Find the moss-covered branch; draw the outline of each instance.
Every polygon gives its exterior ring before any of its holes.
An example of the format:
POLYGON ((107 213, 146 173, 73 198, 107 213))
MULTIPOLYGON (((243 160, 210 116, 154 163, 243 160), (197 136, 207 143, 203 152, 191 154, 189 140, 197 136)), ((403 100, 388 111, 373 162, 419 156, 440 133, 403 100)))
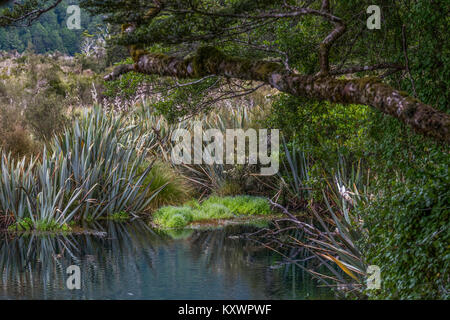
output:
POLYGON ((414 98, 381 82, 378 78, 367 78, 339 80, 330 76, 317 77, 313 76, 306 76, 287 71, 281 64, 266 61, 245 59, 228 56, 214 48, 206 47, 199 49, 195 55, 187 59, 182 59, 161 54, 154 54, 141 50, 131 51, 135 64, 131 66, 121 66, 112 73, 105 77, 106 81, 116 78, 121 74, 133 70, 140 73, 183 78, 198 78, 210 75, 216 75, 245 80, 252 80, 266 83, 282 92, 298 96, 344 104, 356 104, 369 105, 385 113, 397 118, 414 129, 418 133, 431 137, 438 141, 450 143, 450 116, 429 106, 414 98))

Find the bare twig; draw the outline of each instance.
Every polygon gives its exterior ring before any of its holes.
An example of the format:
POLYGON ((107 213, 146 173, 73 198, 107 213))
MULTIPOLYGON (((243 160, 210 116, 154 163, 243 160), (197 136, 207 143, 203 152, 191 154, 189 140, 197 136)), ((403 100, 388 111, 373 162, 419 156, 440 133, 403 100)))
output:
POLYGON ((409 66, 409 60, 407 50, 407 42, 406 27, 404 24, 402 27, 402 41, 403 49, 405 60, 405 68, 410 80, 413 92, 414 97, 417 97, 416 89, 415 87, 415 83, 412 76, 409 66))

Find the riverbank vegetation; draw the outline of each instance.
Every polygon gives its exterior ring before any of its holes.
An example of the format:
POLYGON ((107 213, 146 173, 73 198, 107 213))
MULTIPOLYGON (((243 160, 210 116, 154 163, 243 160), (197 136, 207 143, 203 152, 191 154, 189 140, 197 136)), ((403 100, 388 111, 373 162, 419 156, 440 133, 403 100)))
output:
POLYGON ((207 199, 200 204, 198 201, 191 201, 183 206, 179 207, 171 206, 164 206, 154 213, 154 223, 158 226, 169 228, 182 228, 193 222, 202 222, 220 219, 231 219, 244 216, 261 215, 268 215, 272 212, 269 203, 266 199, 250 196, 221 197, 213 196, 207 199))

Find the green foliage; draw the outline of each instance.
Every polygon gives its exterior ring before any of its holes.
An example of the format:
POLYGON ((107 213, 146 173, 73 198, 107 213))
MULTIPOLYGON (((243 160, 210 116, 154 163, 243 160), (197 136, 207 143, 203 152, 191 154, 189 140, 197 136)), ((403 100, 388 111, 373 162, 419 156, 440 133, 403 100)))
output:
MULTIPOLYGON (((306 207, 305 202, 329 211, 337 209, 348 224, 352 214, 367 225, 367 236, 359 240, 364 262, 382 267, 382 291, 367 293, 375 298, 448 298, 448 229, 449 187, 447 146, 437 144, 417 135, 396 120, 363 106, 322 103, 281 95, 275 98, 267 126, 283 130, 287 145, 281 153, 284 164, 279 182, 306 207), (367 198, 352 213, 336 193, 334 181, 345 182, 353 196, 367 198), (360 168, 360 164, 364 169, 360 179, 348 179, 339 173, 342 168, 360 168), (362 181, 377 186, 369 191, 358 185, 362 181), (334 170, 338 162, 340 170, 334 170)), ((248 24, 249 28, 239 28, 240 22, 236 15, 252 15, 261 12, 279 11, 284 1, 251 0, 221 1, 164 1, 164 14, 148 19, 150 7, 148 2, 132 0, 85 0, 81 3, 93 14, 106 16, 106 21, 116 24, 113 39, 116 44, 138 44, 155 53, 172 53, 189 58, 189 52, 200 47, 213 46, 229 54, 251 59, 278 60, 287 58, 280 51, 289 54, 289 67, 300 73, 314 75, 318 71, 317 48, 333 27, 319 17, 283 18, 248 24), (131 17, 137 21, 136 31, 133 35, 121 34, 118 26, 131 17), (205 10, 216 14, 202 14, 205 10), (190 14, 184 11, 194 9, 190 14)), ((372 0, 332 1, 333 13, 347 22, 347 31, 337 42, 330 54, 330 64, 334 68, 390 62, 404 65, 407 52, 410 72, 398 72, 383 79, 427 103, 448 113, 450 68, 448 35, 450 3, 445 0, 408 0, 402 1, 378 0, 383 16, 381 30, 367 30, 364 14, 372 0)), ((241 215, 268 213, 270 209, 265 201, 239 197, 213 197, 200 204, 193 202, 187 207, 158 210, 161 222, 174 228, 183 227, 198 217, 226 216, 230 213, 241 215)), ((212 108, 205 102, 220 85, 227 85, 229 81, 210 77, 191 86, 180 86, 172 79, 163 81, 171 96, 160 99, 154 106, 171 121, 212 108)), ((17 49, 53 50, 66 45, 68 52, 76 52, 76 32, 48 27, 56 25, 50 13, 27 32, 0 29, 0 42, 17 49)), ((218 165, 190 167, 190 177, 219 194, 234 194, 247 189, 245 179, 231 179, 225 172, 227 168, 218 165)), ((26 199, 16 186, 22 185, 28 188, 30 184, 23 163, 16 163, 3 178, 3 209, 21 218, 27 215, 26 206, 8 199, 26 199)), ((155 78, 130 73, 107 85, 107 94, 112 97, 121 96, 128 100, 146 82, 155 84, 155 78)), ((54 78, 48 77, 49 100, 61 97, 68 89, 54 78)), ((30 114, 36 124, 48 115, 53 104, 46 105, 36 97, 38 108, 30 114)), ((26 147, 27 142, 20 130, 24 125, 15 120, 12 140, 26 147)), ((157 178, 161 175, 155 171, 154 176, 160 187, 172 178, 157 178)), ((75 150, 87 153, 88 149, 79 140, 75 150)), ((80 59, 84 67, 95 68, 90 59, 80 59)), ((350 232, 356 221, 352 221, 340 231, 350 232)), ((319 9, 321 1, 308 1, 313 8, 319 9)), ((86 159, 79 155, 77 165, 82 165, 86 159)), ((121 211, 121 207, 113 205, 112 213, 121 211)), ((51 132, 45 129, 41 136, 48 136, 51 132)), ((61 24, 63 15, 58 15, 57 23, 61 24)), ((382 72, 377 71, 370 74, 379 77, 382 72)), ((110 183, 107 190, 115 193, 110 183)), ((92 172, 85 171, 84 179, 92 172)), ((336 225, 340 220, 332 218, 336 225)))
POLYGON ((220 203, 208 202, 210 203, 204 203, 200 208, 200 210, 196 211, 194 217, 194 221, 202 220, 215 219, 227 219, 232 218, 235 216, 228 207, 220 203))
POLYGON ((338 155, 361 157, 364 151, 362 143, 366 134, 371 112, 368 106, 331 104, 326 102, 316 102, 282 94, 277 97, 272 106, 272 111, 269 117, 266 121, 269 126, 281 129, 285 137, 289 137, 288 141, 296 141, 297 146, 309 154, 315 159, 319 160, 323 166, 334 166, 338 159, 338 155))
MULTIPOLYGON (((182 86, 172 90, 169 96, 161 99, 154 104, 157 111, 165 116, 169 122, 174 122, 178 119, 182 119, 199 109, 203 112, 211 111, 211 105, 205 105, 202 107, 207 90, 214 88, 218 88, 218 81, 216 77, 211 78, 189 86, 182 86), (180 106, 180 108, 174 108, 174 106, 180 106)), ((190 80, 185 80, 180 83, 188 83, 190 80)), ((167 85, 170 85, 171 80, 167 85)))
MULTIPOLYGON (((105 96, 113 98, 118 96, 124 99, 128 99, 134 97, 139 88, 142 83, 147 83, 151 81, 154 77, 136 73, 130 72, 115 80, 106 82, 105 85, 105 96)), ((131 58, 129 58, 115 65, 131 63, 131 58)))
POLYGON ((157 225, 164 228, 181 228, 185 227, 190 223, 196 221, 204 221, 216 219, 229 219, 240 216, 259 215, 267 215, 271 213, 270 206, 266 199, 251 196, 221 197, 212 196, 200 204, 195 200, 189 201, 182 207, 169 206, 161 208, 153 214, 153 222, 157 225))
POLYGON ((8 229, 10 231, 16 231, 14 230, 21 231, 29 231, 33 229, 33 223, 31 219, 27 217, 9 226, 8 229))
POLYGON ((70 226, 66 223, 60 224, 54 220, 46 221, 38 221, 34 222, 29 218, 25 218, 13 224, 8 227, 8 231, 12 232, 16 231, 23 232, 39 231, 46 232, 56 232, 54 231, 63 232, 70 232, 71 230, 70 226))
POLYGON ((210 197, 202 203, 202 205, 219 204, 223 205, 230 210, 233 214, 246 216, 249 215, 267 215, 271 213, 271 209, 269 204, 267 200, 263 198, 244 195, 246 196, 224 197, 218 197, 214 196, 210 197))
MULTIPOLYGON (((449 265, 448 245, 449 241, 448 229, 449 225, 449 196, 448 151, 446 146, 437 144, 415 134, 408 128, 377 112, 373 112, 364 148, 371 151, 366 159, 378 176, 376 197, 363 212, 369 232, 366 255, 368 263, 380 265, 383 284, 381 292, 369 292, 373 297, 380 298, 411 299, 448 299, 449 265)), ((409 10, 400 11, 400 17, 405 22, 409 43, 416 48, 409 51, 410 68, 415 84, 417 97, 423 101, 448 112, 449 46, 443 30, 448 29, 448 19, 441 11, 450 4, 446 2, 415 1, 409 3, 409 10)), ((407 79, 400 79, 402 87, 411 93, 412 83, 407 79)))
POLYGON ((44 141, 50 139, 56 132, 61 132, 64 126, 68 122, 65 113, 64 105, 60 103, 60 96, 53 94, 47 95, 49 96, 40 95, 34 96, 34 104, 27 108, 25 115, 25 119, 28 125, 37 138, 44 141))
POLYGON ((132 217, 131 216, 128 212, 122 211, 113 214, 107 217, 110 220, 120 221, 123 220, 128 220, 132 217))
POLYGON ((91 91, 93 87, 92 77, 83 89, 80 84, 86 83, 86 76, 73 74, 78 67, 76 62, 65 56, 57 56, 57 62, 51 57, 26 53, 15 59, 13 55, 6 54, 0 61, 2 75, 0 79, 0 120, 2 124, 0 130, 2 138, 0 143, 5 151, 10 151, 14 154, 19 156, 39 153, 39 144, 47 142, 55 133, 60 133, 68 122, 69 111, 75 102, 82 104, 92 102, 91 91))
POLYGON ((171 239, 178 240, 184 240, 190 238, 195 231, 192 229, 183 229, 177 228, 179 229, 165 229, 163 232, 169 236, 170 236, 171 239))
POLYGON ((20 52, 27 50, 32 50, 37 53, 43 53, 59 51, 59 52, 72 55, 80 51, 81 44, 83 39, 82 35, 84 31, 95 32, 102 22, 101 17, 93 17, 82 10, 81 15, 81 30, 69 30, 66 24, 68 16, 67 9, 68 6, 77 2, 65 0, 54 9, 44 14, 40 17, 29 27, 7 27, 9 20, 3 17, 12 15, 15 17, 23 15, 38 8, 41 9, 49 6, 48 1, 26 0, 27 4, 19 6, 14 6, 12 14, 2 10, 9 10, 8 8, 0 9, 0 49, 5 51, 16 50, 20 52))
POLYGON ((432 179, 426 176, 413 180, 392 182, 384 197, 373 202, 366 210, 366 226, 370 231, 370 242, 367 252, 369 262, 380 266, 383 284, 381 292, 373 292, 373 297, 396 299, 448 299, 449 267, 449 255, 448 244, 450 240, 449 234, 450 222, 448 213, 450 194, 450 182, 448 174, 448 168, 440 167, 433 175, 432 179))
POLYGON ((192 208, 186 206, 184 207, 180 207, 168 206, 162 208, 155 212, 153 222, 158 225, 167 228, 183 228, 193 220, 193 212, 192 208))

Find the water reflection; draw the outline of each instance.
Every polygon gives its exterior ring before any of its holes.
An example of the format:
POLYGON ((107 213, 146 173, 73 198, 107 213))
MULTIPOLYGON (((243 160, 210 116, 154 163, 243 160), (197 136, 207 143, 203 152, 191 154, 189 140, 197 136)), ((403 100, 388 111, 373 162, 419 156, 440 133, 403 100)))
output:
POLYGON ((277 269, 273 267, 280 258, 275 253, 262 247, 256 243, 236 236, 257 230, 255 226, 236 225, 214 230, 186 230, 166 233, 153 230, 141 221, 123 224, 110 222, 104 225, 94 225, 97 230, 107 232, 107 237, 87 235, 53 236, 26 236, 10 238, 7 234, 2 234, 0 241, 0 299, 281 299, 328 298, 333 297, 328 289, 318 287, 308 274, 299 270, 277 269), (67 290, 66 284, 67 275, 65 271, 69 265, 80 265, 82 282, 81 290, 67 290))

